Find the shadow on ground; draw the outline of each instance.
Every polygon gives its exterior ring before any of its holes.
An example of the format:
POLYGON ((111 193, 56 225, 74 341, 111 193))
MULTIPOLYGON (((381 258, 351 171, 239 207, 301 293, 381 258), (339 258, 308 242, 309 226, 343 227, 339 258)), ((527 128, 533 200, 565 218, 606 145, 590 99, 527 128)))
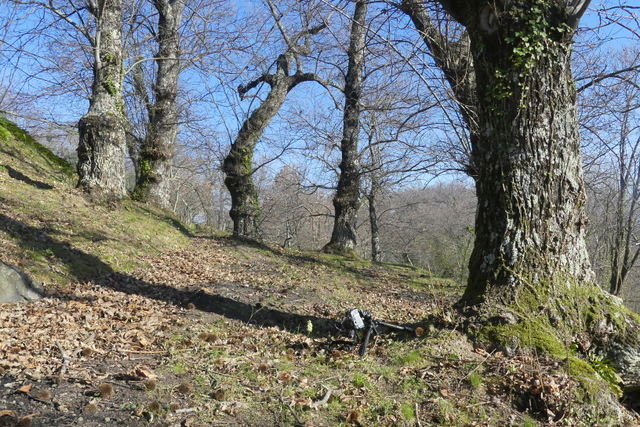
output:
POLYGON ((18 240, 19 244, 24 250, 34 252, 45 253, 56 258, 68 268, 68 273, 74 278, 78 280, 84 280, 99 276, 106 274, 113 273, 111 266, 103 262, 100 258, 86 253, 73 247, 68 242, 63 242, 50 236, 50 229, 30 226, 14 219, 0 212, 0 227, 7 233, 18 240))
MULTIPOLYGON (((213 295, 199 290, 195 291, 179 289, 167 285, 150 283, 126 274, 115 272, 110 266, 94 255, 88 254, 50 236, 48 229, 32 227, 0 213, 0 226, 8 233, 19 240, 20 245, 27 250, 46 252, 67 266, 69 274, 77 280, 93 279, 96 284, 127 294, 138 295, 184 307, 190 306, 201 311, 215 313, 228 318, 263 326, 275 326, 296 333, 306 332, 308 322, 312 322, 314 334, 321 337, 335 334, 335 319, 279 310, 256 303, 252 303, 220 295, 213 295)), ((56 297, 68 299, 78 299, 74 295, 62 294, 50 294, 56 297)), ((311 257, 305 257, 304 262, 319 262, 311 257)))
POLYGON ((21 181, 38 189, 45 190, 53 189, 54 187, 51 185, 41 181, 31 179, 31 178, 16 170, 10 166, 6 165, 2 165, 7 171, 9 176, 14 179, 21 181))

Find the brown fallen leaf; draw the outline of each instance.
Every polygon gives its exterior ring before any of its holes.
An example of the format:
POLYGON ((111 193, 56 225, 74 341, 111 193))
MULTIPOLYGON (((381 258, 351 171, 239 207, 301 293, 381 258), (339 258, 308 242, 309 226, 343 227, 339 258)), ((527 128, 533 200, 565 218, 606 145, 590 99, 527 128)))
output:
POLYGON ((103 383, 99 385, 98 390, 100 392, 100 396, 103 398, 110 398, 114 395, 114 390, 112 385, 108 383, 103 383))
POLYGON ((450 391, 446 389, 443 388, 439 390, 440 394, 444 397, 451 397, 452 395, 450 391))
POLYGON ((33 384, 27 384, 20 387, 15 391, 18 393, 23 393, 27 394, 31 391, 32 385, 33 384))
POLYGON ((131 374, 137 377, 142 378, 153 379, 157 379, 157 375, 148 367, 144 365, 140 365, 135 367, 131 374))
POLYGON ((350 424, 359 422, 358 421, 359 415, 358 411, 354 409, 354 410, 349 411, 349 412, 346 417, 346 422, 350 424))
POLYGON ((4 417, 16 418, 16 414, 14 411, 10 410, 0 410, 0 419, 4 417))
POLYGON ((47 390, 38 390, 33 393, 32 392, 32 396, 39 400, 43 401, 47 401, 51 400, 52 396, 51 392, 47 390))
POLYGON ((484 349, 479 347, 474 349, 474 352, 480 355, 484 356, 488 355, 488 352, 484 349))
POLYGON ((34 413, 26 416, 21 417, 18 421, 16 425, 18 426, 16 427, 28 427, 32 426, 33 418, 40 415, 39 413, 34 413))

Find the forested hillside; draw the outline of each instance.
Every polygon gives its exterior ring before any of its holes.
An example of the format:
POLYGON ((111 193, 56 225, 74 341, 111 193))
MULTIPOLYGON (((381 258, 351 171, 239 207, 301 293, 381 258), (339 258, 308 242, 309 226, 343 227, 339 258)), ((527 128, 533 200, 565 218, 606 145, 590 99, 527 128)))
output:
POLYGON ((640 375, 640 9, 631 3, 602 0, 75 0, 0 0, 0 425, 204 425, 231 424, 254 425, 624 425, 638 423, 640 375))
MULTIPOLYGON (((357 424, 536 425, 561 420, 571 425, 633 423, 637 415, 617 402, 620 390, 609 366, 598 358, 586 362, 568 353, 562 359, 545 353, 496 350, 486 343, 472 343, 462 331, 463 319, 451 308, 464 289, 460 283, 431 276, 427 271, 407 265, 373 264, 365 260, 235 241, 230 237, 182 224, 163 211, 130 201, 106 204, 89 201, 74 186, 74 175, 68 165, 11 123, 3 119, 0 149, 2 209, 2 261, 12 263, 46 284, 46 297, 33 303, 0 305, 0 416, 4 423, 39 426, 62 425, 336 425, 357 424), (414 327, 416 332, 386 334, 373 339, 363 360, 354 346, 334 342, 341 339, 333 325, 353 306, 371 310, 376 318, 414 327)), ((521 344, 543 349, 522 330, 521 344)), ((624 401, 633 406, 633 394, 624 401)))

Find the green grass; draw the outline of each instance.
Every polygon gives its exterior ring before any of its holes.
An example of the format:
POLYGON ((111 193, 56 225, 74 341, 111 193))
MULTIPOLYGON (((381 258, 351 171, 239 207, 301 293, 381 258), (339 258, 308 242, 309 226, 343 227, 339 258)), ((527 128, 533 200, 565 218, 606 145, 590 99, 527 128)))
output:
POLYGON ((483 379, 481 375, 475 372, 474 372, 469 375, 469 381, 471 385, 474 389, 478 389, 482 384, 483 383, 483 379))
POLYGON ((184 247, 188 242, 193 228, 180 223, 174 216, 162 210, 126 200, 114 206, 97 205, 86 200, 74 186, 76 178, 73 168, 7 119, 0 117, 0 193, 3 197, 0 208, 0 255, 4 255, 8 262, 15 259, 18 266, 45 284, 64 284, 70 281, 94 278, 106 273, 117 272, 126 273, 145 265, 144 257, 184 247))

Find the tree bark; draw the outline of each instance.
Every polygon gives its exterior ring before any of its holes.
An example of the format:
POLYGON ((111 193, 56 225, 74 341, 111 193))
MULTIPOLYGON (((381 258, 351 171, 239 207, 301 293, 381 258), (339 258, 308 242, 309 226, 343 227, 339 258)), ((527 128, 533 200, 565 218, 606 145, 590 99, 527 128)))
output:
POLYGON ((584 212, 585 192, 582 174, 576 104, 576 94, 570 67, 570 57, 573 27, 569 26, 563 2, 535 1, 537 7, 520 9, 518 2, 512 2, 497 12, 488 2, 483 6, 461 5, 455 14, 461 16, 470 36, 476 81, 480 132, 472 148, 473 163, 477 171, 476 191, 479 207, 476 219, 476 237, 470 263, 470 278, 463 300, 471 304, 490 298, 502 300, 514 297, 517 289, 528 281, 550 284, 559 277, 569 277, 578 282, 592 282, 594 277, 589 264, 584 237, 585 216, 584 212), (491 14, 499 14, 500 19, 492 20, 491 14))
POLYGON ((96 34, 93 40, 94 56, 92 92, 88 111, 78 122, 79 139, 77 171, 79 176, 78 186, 98 199, 120 199, 126 195, 125 176, 125 157, 126 147, 125 120, 123 112, 124 103, 122 98, 123 64, 122 39, 122 0, 102 0, 97 2, 96 8, 89 9, 96 21, 96 34))
POLYGON ((358 147, 360 124, 360 110, 361 88, 363 76, 366 30, 366 17, 368 6, 368 0, 358 0, 355 5, 348 53, 349 59, 344 91, 345 95, 345 107, 343 117, 343 134, 341 142, 341 149, 342 159, 340 165, 340 173, 336 193, 333 199, 333 203, 335 211, 334 224, 330 241, 324 246, 324 251, 345 254, 352 252, 357 244, 356 227, 357 213, 360 203, 360 169, 358 147))
POLYGON ((256 238, 258 233, 256 223, 259 213, 259 204, 257 192, 252 178, 253 170, 253 155, 256 144, 269 123, 277 113, 285 100, 289 89, 289 81, 284 69, 280 69, 278 73, 270 79, 271 89, 266 99, 254 110, 243 124, 228 154, 223 163, 223 171, 226 175, 225 184, 231 195, 232 204, 230 214, 233 221, 233 233, 235 237, 256 238))
POLYGON ((382 181, 381 177, 382 163, 379 147, 374 146, 374 142, 376 133, 376 126, 373 124, 368 142, 369 146, 369 151, 371 159, 371 169, 369 173, 370 179, 370 185, 369 194, 367 195, 368 203, 371 240, 371 260, 377 263, 382 261, 382 251, 380 241, 380 236, 377 210, 378 196, 382 189, 382 181))
MULTIPOLYGON (((288 51, 280 55, 276 63, 276 71, 272 74, 265 74, 244 86, 238 88, 241 97, 261 83, 267 83, 271 88, 266 98, 249 116, 245 121, 232 145, 229 153, 223 161, 222 169, 226 176, 224 182, 231 195, 232 205, 229 214, 233 221, 233 233, 235 237, 254 239, 258 236, 257 221, 260 210, 258 196, 252 177, 253 171, 253 156, 256 144, 269 123, 276 115, 286 99, 287 94, 295 87, 303 82, 320 80, 314 73, 303 73, 301 69, 290 75, 290 64, 293 53, 288 51)), ((301 33, 314 34, 322 28, 318 27, 301 33)))
POLYGON ((142 144, 139 156, 139 174, 134 191, 134 196, 141 201, 147 201, 151 200, 163 207, 169 207, 169 184, 168 177, 170 173, 178 129, 178 115, 176 102, 178 91, 178 84, 180 72, 180 36, 179 32, 184 8, 184 0, 154 0, 154 5, 159 15, 157 40, 158 44, 156 81, 153 90, 155 97, 155 102, 149 106, 149 121, 146 136, 142 144))
POLYGON ((508 2, 451 0, 441 0, 447 11, 467 29, 471 42, 478 103, 479 136, 472 146, 473 163, 477 170, 476 191, 478 202, 474 248, 471 256, 469 280, 461 303, 472 308, 471 328, 477 338, 502 347, 517 345, 534 348, 561 358, 573 358, 567 347, 578 340, 584 352, 608 357, 621 375, 624 387, 630 390, 640 388, 640 337, 637 319, 621 303, 596 286, 585 246, 585 190, 582 174, 576 105, 576 91, 570 68, 571 41, 578 21, 588 4, 588 0, 517 0, 508 2))
POLYGON ((368 196, 369 212, 370 225, 371 239, 371 260, 376 263, 382 261, 382 254, 380 242, 380 237, 377 213, 376 209, 377 201, 377 196, 376 191, 372 188, 368 196))

